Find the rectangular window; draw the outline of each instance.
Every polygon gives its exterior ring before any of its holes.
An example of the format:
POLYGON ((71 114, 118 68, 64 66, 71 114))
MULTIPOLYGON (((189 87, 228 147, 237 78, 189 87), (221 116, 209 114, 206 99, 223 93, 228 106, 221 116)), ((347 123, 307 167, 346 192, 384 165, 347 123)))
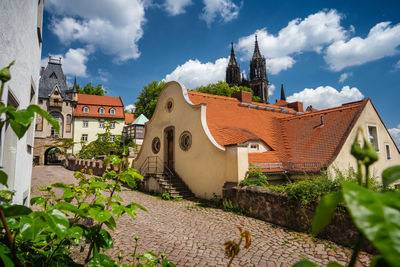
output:
POLYGON ((88 121, 83 121, 83 126, 84 128, 88 128, 88 121))
POLYGON ((83 134, 82 137, 82 142, 87 142, 88 138, 88 135, 87 134, 83 134))
POLYGON ((110 124, 110 128, 113 128, 111 129, 115 128, 115 122, 111 122, 110 124))
POLYGON ((387 160, 391 160, 390 148, 389 144, 385 144, 386 150, 386 152, 387 160))
POLYGON ((99 128, 104 128, 104 121, 100 121, 99 124, 99 128))
POLYGON ((142 126, 136 126, 135 131, 135 138, 138 139, 143 139, 144 137, 144 127, 142 126))
POLYGON ((102 135, 100 135, 99 138, 100 141, 103 141, 104 140, 104 136, 102 135))
POLYGON ((110 141, 113 142, 114 142, 115 136, 114 135, 110 135, 110 141))
POLYGON ((41 99, 39 99, 39 104, 43 104, 43 100, 41 99))
POLYGON ((258 150, 258 146, 259 148, 258 144, 251 144, 250 147, 252 150, 258 150))
POLYGON ((369 142, 373 145, 377 152, 379 152, 379 142, 377 132, 377 128, 378 127, 369 125, 368 128, 368 136, 369 142))

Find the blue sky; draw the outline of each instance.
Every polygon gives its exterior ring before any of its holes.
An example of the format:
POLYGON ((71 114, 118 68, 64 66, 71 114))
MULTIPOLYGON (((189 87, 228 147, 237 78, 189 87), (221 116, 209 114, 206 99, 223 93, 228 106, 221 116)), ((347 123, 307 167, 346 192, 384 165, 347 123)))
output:
POLYGON ((47 54, 63 56, 63 69, 71 83, 75 73, 79 84, 84 85, 89 81, 93 84, 101 83, 112 96, 121 96, 126 106, 134 102, 144 85, 154 80, 177 80, 190 89, 220 80, 224 80, 227 61, 230 51, 230 41, 234 42, 235 51, 242 71, 248 73, 250 58, 254 48, 254 36, 257 32, 261 52, 267 60, 267 72, 270 83, 270 101, 274 102, 279 96, 280 83, 284 84, 289 101, 299 100, 316 108, 327 108, 366 97, 370 97, 394 138, 400 142, 400 121, 398 107, 400 96, 400 1, 294 1, 180 0, 122 0, 118 1, 108 0, 46 0, 45 5, 42 58, 42 65, 47 65, 47 54))

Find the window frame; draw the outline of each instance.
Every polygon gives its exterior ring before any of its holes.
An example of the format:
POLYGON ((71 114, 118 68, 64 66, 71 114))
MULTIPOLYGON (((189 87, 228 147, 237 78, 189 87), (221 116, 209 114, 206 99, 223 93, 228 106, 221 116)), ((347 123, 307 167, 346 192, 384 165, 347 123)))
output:
POLYGON ((111 129, 115 129, 115 123, 116 125, 115 121, 111 121, 113 122, 110 122, 110 127, 111 129))
POLYGON ((83 126, 81 127, 85 128, 88 128, 89 122, 88 120, 83 120, 83 126))
POLYGON ((378 130, 378 126, 375 124, 367 124, 367 131, 368 141, 373 145, 376 150, 377 153, 380 153, 381 151, 380 145, 379 142, 380 139, 378 130), (371 138, 369 129, 370 127, 374 127, 376 130, 376 140, 377 138, 376 142, 377 146, 375 147, 370 141, 370 139, 371 141, 370 136, 371 138))
POLYGON ((115 109, 114 108, 110 108, 109 113, 111 115, 115 115, 115 109))
POLYGON ((86 143, 87 141, 88 143, 88 134, 82 134, 81 141, 86 143), (85 137, 87 138, 84 138, 85 137))
POLYGON ((393 159, 391 155, 391 153, 390 144, 388 143, 384 143, 386 156, 386 160, 391 160, 393 159))
POLYGON ((110 135, 110 141, 113 142, 115 141, 115 135, 110 135))
POLYGON ((99 128, 104 128, 105 121, 104 120, 100 120, 99 123, 99 128))
POLYGON ((86 107, 83 107, 82 111, 84 112, 82 113, 88 114, 89 112, 89 107, 85 106, 86 107))
POLYGON ((105 111, 106 110, 102 107, 100 108, 99 109, 99 114, 103 115, 105 111))

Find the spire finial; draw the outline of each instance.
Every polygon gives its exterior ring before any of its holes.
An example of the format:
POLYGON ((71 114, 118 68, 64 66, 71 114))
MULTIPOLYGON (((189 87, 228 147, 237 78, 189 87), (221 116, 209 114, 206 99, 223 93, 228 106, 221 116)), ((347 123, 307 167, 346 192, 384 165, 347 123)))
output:
POLYGON ((257 43, 257 34, 255 34, 255 40, 257 43))
POLYGON ((283 82, 281 85, 281 99, 280 100, 286 101, 286 99, 284 89, 283 82))

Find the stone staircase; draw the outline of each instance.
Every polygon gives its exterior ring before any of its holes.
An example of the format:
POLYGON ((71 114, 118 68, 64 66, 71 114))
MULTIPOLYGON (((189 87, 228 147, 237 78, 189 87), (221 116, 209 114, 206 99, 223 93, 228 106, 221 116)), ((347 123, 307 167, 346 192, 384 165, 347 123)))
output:
POLYGON ((154 177, 157 181, 159 185, 163 192, 168 192, 172 199, 185 199, 190 200, 195 198, 195 196, 188 187, 174 170, 169 169, 158 157, 148 157, 139 170, 145 179, 149 177, 154 177))

